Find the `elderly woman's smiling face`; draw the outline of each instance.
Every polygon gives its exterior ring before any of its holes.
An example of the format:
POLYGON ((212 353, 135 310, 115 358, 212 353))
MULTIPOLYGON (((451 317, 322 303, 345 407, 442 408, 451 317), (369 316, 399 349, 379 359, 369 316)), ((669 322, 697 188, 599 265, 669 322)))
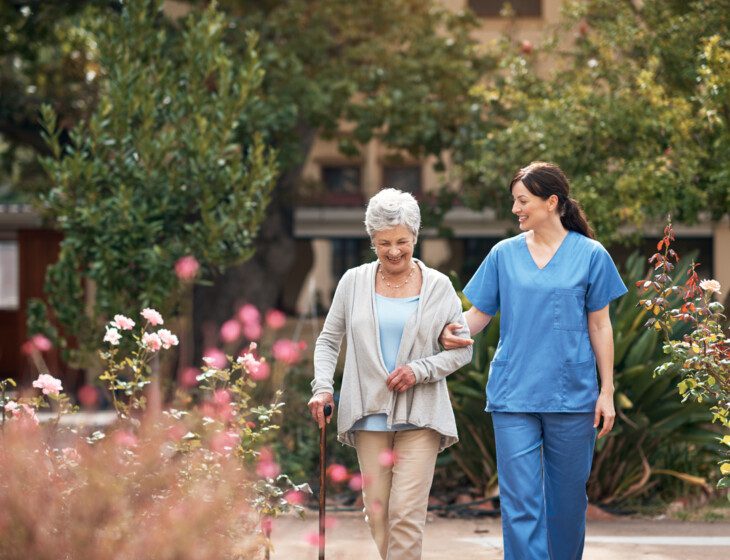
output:
POLYGON ((391 228, 377 231, 373 234, 372 241, 379 261, 383 271, 388 275, 396 275, 410 271, 415 242, 415 237, 407 227, 402 225, 391 228))

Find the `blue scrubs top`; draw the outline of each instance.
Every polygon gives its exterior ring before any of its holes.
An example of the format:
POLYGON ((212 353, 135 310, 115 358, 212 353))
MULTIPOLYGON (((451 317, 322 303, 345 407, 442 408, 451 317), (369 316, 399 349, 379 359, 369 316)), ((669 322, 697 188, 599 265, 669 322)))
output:
MULTIPOLYGON (((420 296, 416 296, 404 298, 394 298, 386 297, 376 293, 375 295, 381 352, 384 364, 388 372, 392 372, 396 367, 396 362, 404 327, 406 322, 412 314, 416 312, 420 296)), ((418 427, 408 423, 392 425, 391 429, 387 427, 387 415, 383 413, 369 415, 362 418, 354 424, 352 430, 377 431, 395 431, 413 429, 418 427)))
POLYGON ((463 291, 474 307, 491 316, 501 311, 499 344, 491 364, 487 386, 487 411, 508 412, 593 412, 598 394, 596 362, 588 334, 587 313, 601 309, 628 291, 609 254, 600 243, 570 230, 551 260, 540 270, 529 252, 524 233, 502 241, 494 246, 463 291))

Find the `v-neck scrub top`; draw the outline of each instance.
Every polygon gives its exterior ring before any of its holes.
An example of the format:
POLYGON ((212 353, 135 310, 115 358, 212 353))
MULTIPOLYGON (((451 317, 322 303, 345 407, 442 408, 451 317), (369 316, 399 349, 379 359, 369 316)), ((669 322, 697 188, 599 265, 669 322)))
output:
POLYGON ((493 247, 463 292, 476 309, 493 316, 500 310, 500 340, 491 364, 487 386, 487 411, 506 412, 593 412, 598 395, 596 364, 588 333, 587 313, 602 309, 610 302, 628 292, 609 254, 600 243, 570 230, 551 260, 541 269, 537 267, 528 249, 525 233, 502 241, 493 247))

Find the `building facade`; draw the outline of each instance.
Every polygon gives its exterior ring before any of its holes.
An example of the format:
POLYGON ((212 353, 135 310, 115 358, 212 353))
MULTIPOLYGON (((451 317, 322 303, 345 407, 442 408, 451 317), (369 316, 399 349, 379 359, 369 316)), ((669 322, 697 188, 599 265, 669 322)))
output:
MULTIPOLYGON (((295 305, 302 314, 316 307, 328 307, 337 281, 346 269, 373 258, 363 224, 365 206, 368 199, 383 187, 393 187, 408 191, 420 198, 437 191, 444 184, 450 184, 448 172, 438 173, 433 170, 433 160, 420 161, 398 157, 375 139, 362 148, 359 158, 347 158, 338 151, 336 142, 318 139, 307 157, 302 180, 303 189, 311 188, 316 194, 296 208, 294 232, 303 253, 313 255, 313 262, 295 305)), ((492 210, 477 212, 456 206, 446 215, 444 225, 454 233, 449 239, 437 238, 434 232, 425 230, 421 236, 417 253, 427 264, 446 272, 454 270, 464 280, 468 279, 492 246, 500 240, 518 231, 514 220, 498 220, 492 210)), ((514 0, 510 3, 517 17, 510 22, 499 16, 504 0, 441 0, 449 9, 460 10, 468 7, 479 17, 480 25, 474 36, 483 43, 500 38, 508 26, 517 39, 539 44, 548 29, 559 22, 561 0, 514 0)), ((711 274, 725 286, 730 286, 730 227, 727 220, 718 224, 706 223, 690 227, 680 226, 676 228, 682 249, 697 249, 704 274, 711 274)), ((663 223, 645 227, 643 253, 648 255, 662 231, 663 223)), ((612 247, 611 252, 619 262, 631 251, 621 247, 612 247)))

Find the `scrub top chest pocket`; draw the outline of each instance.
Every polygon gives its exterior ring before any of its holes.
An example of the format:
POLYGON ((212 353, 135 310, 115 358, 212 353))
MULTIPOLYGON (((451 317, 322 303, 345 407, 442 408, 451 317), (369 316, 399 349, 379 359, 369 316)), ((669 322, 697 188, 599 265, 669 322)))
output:
POLYGON ((554 318, 554 328, 558 330, 577 331, 583 331, 587 329, 586 320, 585 303, 586 291, 581 289, 569 289, 555 288, 552 293, 552 299, 554 318))

